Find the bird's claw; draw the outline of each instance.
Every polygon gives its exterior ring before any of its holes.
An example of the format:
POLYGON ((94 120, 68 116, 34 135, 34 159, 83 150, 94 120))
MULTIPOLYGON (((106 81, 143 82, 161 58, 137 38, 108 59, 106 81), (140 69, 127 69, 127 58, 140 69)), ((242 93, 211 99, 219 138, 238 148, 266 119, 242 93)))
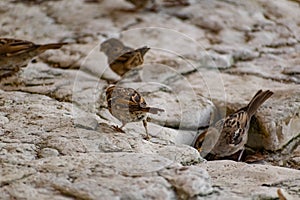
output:
POLYGON ((114 125, 111 127, 114 127, 112 128, 118 132, 124 133, 126 132, 119 127, 114 125))

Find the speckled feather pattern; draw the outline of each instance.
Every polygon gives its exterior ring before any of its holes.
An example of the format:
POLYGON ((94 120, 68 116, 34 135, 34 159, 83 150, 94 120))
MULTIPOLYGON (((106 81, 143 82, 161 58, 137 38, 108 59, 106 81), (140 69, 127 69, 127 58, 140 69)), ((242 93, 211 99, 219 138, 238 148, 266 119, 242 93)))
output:
POLYGON ((247 141, 248 137, 248 132, 251 118, 257 110, 266 100, 272 96, 273 92, 269 91, 270 90, 265 91, 259 90, 254 96, 247 106, 242 108, 230 115, 225 118, 220 120, 213 126, 199 136, 198 137, 195 142, 194 147, 199 150, 204 152, 204 154, 210 153, 218 157, 222 157, 229 156, 243 149, 243 148, 247 141))
POLYGON ((126 123, 132 122, 143 121, 146 131, 148 136, 146 117, 147 119, 147 113, 157 114, 159 112, 164 112, 164 110, 162 109, 152 107, 148 107, 144 98, 135 90, 131 88, 126 88, 113 85, 106 89, 106 98, 109 110, 112 115, 116 118, 122 122, 122 128, 126 123))
POLYGON ((114 38, 112 38, 103 42, 100 47, 100 51, 104 52, 108 59, 108 63, 110 67, 114 72, 120 76, 122 76, 126 73, 132 69, 137 67, 143 64, 144 62, 144 55, 148 52, 150 48, 146 47, 146 46, 136 49, 126 46, 119 40, 114 38))

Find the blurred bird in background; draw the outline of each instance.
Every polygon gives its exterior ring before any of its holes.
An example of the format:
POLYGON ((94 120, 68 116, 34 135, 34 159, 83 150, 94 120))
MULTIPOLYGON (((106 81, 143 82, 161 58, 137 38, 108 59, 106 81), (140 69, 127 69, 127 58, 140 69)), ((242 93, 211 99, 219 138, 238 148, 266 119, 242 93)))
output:
POLYGON ((136 49, 134 49, 130 47, 125 46, 120 40, 113 38, 112 38, 103 42, 100 46, 100 51, 104 52, 106 55, 108 59, 108 63, 111 69, 117 74, 122 77, 125 73, 143 64, 144 60, 144 55, 151 49, 146 46, 136 49))
POLYGON ((0 80, 7 77, 12 76, 17 73, 22 69, 20 68, 26 67, 30 60, 42 53, 48 50, 53 49, 58 49, 67 44, 68 43, 62 43, 40 44, 36 44, 32 42, 23 40, 7 38, 0 38, 0 80))

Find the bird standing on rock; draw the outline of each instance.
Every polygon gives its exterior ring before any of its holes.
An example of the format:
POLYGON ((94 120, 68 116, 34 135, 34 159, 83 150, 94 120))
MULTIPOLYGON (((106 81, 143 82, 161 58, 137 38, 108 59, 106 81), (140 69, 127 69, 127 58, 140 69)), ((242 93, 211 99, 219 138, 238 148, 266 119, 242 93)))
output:
POLYGON ((17 73, 22 69, 20 68, 26 67, 29 61, 36 56, 50 49, 59 49, 59 48, 68 43, 63 43, 41 44, 36 44, 32 42, 23 40, 7 38, 0 38, 0 79, 8 77, 13 75, 17 73))
POLYGON ((248 132, 251 118, 256 112, 259 107, 269 98, 273 95, 273 92, 269 90, 265 91, 259 90, 251 100, 248 105, 238 110, 225 118, 220 120, 216 122, 214 126, 208 128, 205 132, 198 136, 194 144, 194 147, 199 150, 202 155, 205 156, 209 153, 218 158, 232 155, 240 150, 242 150, 239 156, 238 160, 240 160, 246 143, 248 138, 248 132))
POLYGON ((100 51, 104 52, 108 58, 108 63, 111 69, 121 77, 127 72, 138 66, 142 65, 144 61, 144 55, 151 49, 146 46, 142 47, 143 48, 134 49, 130 47, 125 46, 120 40, 113 38, 112 38, 103 42, 100 47, 100 51))
POLYGON ((135 90, 131 88, 126 88, 113 85, 106 89, 106 99, 108 104, 108 108, 111 114, 123 123, 121 127, 114 126, 115 129, 120 132, 125 132, 121 129, 128 123, 131 122, 135 122, 142 121, 145 128, 147 134, 146 139, 150 138, 148 133, 147 126, 147 113, 158 114, 158 112, 164 112, 164 110, 159 108, 148 107, 143 97, 135 90))

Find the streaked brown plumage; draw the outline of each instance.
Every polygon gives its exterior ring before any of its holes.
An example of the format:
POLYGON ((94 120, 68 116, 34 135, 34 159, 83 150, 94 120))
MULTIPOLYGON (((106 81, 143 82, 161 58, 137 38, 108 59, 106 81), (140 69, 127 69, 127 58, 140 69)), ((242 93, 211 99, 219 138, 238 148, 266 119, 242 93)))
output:
POLYGON ((122 76, 127 72, 136 67, 143 64, 144 60, 144 55, 148 52, 149 48, 145 46, 141 48, 135 49, 125 46, 120 40, 113 38, 112 38, 103 42, 100 47, 100 51, 104 52, 108 58, 108 63, 111 69, 116 73, 121 76, 122 76))
POLYGON ((7 38, 0 38, 0 79, 11 76, 15 74, 20 71, 21 68, 26 67, 28 63, 31 59, 47 50, 52 49, 58 49, 67 43, 58 43, 39 45, 41 44, 35 44, 29 41, 15 39, 7 38))
POLYGON ((108 104, 108 108, 111 114, 116 118, 122 122, 122 127, 114 127, 119 131, 123 132, 122 129, 127 123, 134 122, 142 121, 146 131, 147 139, 149 139, 149 136, 147 128, 147 113, 157 114, 159 112, 164 112, 164 110, 159 108, 148 107, 143 97, 135 90, 131 88, 126 88, 113 85, 106 89, 106 99, 108 104))
MULTIPOLYGON (((267 99, 271 97, 273 93, 269 90, 265 91, 259 90, 252 99, 247 106, 243 107, 227 117, 216 122, 214 126, 208 128, 205 132, 198 136, 194 144, 194 147, 199 150, 202 156, 205 156, 209 153, 217 157, 223 157, 232 155, 240 150, 243 150, 248 138, 248 132, 251 118, 257 110, 267 99)), ((240 160, 242 153, 241 153, 238 160, 240 160)))

